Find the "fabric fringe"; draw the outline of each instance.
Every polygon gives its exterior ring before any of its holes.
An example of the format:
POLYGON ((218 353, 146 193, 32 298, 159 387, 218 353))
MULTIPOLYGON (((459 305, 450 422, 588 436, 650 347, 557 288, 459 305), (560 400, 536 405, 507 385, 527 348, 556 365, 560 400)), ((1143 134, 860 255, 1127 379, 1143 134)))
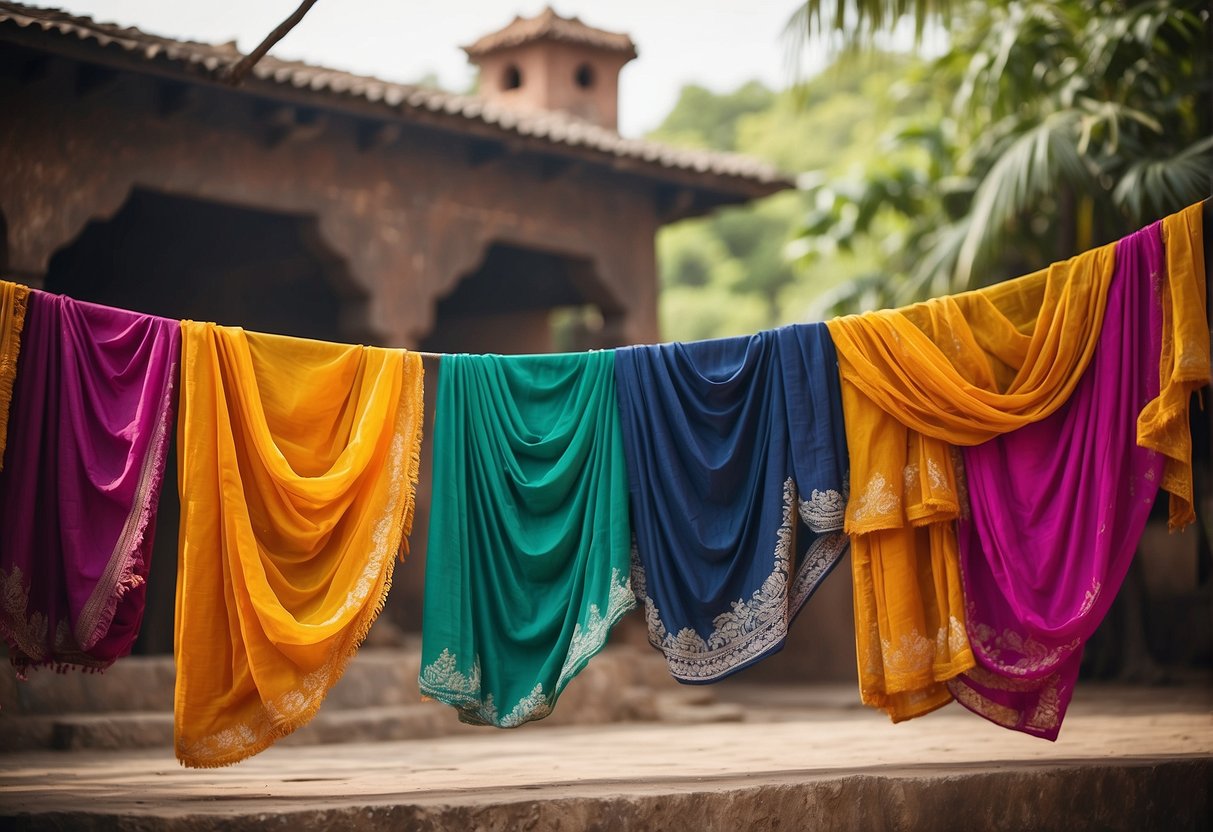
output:
MULTIPOLYGON (((11 323, 7 334, 0 343, 0 470, 3 470, 3 462, 7 441, 7 427, 20 350, 21 340, 28 304, 29 288, 19 284, 12 283, 7 287, 0 287, 0 295, 12 294, 11 309, 8 313, 11 323)), ((0 316, 0 334, 3 334, 4 321, 0 316)), ((5 310, 0 310, 1 316, 5 310)))
POLYGON ((114 591, 109 594, 105 605, 87 638, 76 638, 84 650, 91 649, 108 632, 121 601, 131 590, 145 583, 144 577, 136 572, 136 567, 143 562, 142 549, 147 528, 158 506, 166 460, 175 389, 173 380, 177 374, 177 363, 173 362, 168 373, 169 378, 161 403, 161 413, 156 428, 156 434, 147 452, 150 467, 142 484, 142 497, 135 509, 138 513, 135 529, 125 550, 118 554, 121 559, 114 591))

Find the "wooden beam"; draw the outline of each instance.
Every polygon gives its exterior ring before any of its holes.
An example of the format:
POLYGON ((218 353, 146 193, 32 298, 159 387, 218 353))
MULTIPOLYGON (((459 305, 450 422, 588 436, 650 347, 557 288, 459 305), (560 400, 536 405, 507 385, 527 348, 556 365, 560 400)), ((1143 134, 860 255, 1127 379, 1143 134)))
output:
POLYGON ((194 85, 168 82, 157 84, 156 107, 158 115, 162 118, 170 118, 183 112, 196 103, 197 97, 197 89, 194 85))
POLYGON ((540 158, 539 169, 539 177, 541 181, 548 182, 561 178, 574 176, 582 170, 584 166, 582 162, 566 156, 557 156, 545 155, 540 158))
POLYGON ((402 127, 399 123, 389 122, 362 122, 357 129, 357 144, 360 152, 368 152, 385 147, 398 141, 402 133, 402 127))
POLYGON ((468 165, 473 168, 480 168, 497 161, 510 153, 506 142, 477 140, 470 143, 468 154, 468 165))
POLYGON ((682 187, 660 187, 657 192, 657 204, 658 216, 664 223, 687 216, 691 212, 696 200, 696 192, 690 188, 682 187))
POLYGON ((118 74, 115 70, 87 63, 78 65, 76 73, 75 86, 77 97, 85 98, 96 94, 112 86, 116 81, 118 74))
POLYGON ((259 114, 259 120, 266 126, 266 137, 268 146, 272 148, 288 142, 306 141, 316 138, 324 132, 328 124, 328 114, 313 108, 297 107, 286 105, 272 105, 262 109, 259 114))

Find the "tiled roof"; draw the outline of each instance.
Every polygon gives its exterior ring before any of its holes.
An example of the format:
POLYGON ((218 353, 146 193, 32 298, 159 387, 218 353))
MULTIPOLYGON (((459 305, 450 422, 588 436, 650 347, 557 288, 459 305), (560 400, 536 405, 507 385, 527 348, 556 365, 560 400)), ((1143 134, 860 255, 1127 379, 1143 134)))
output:
MULTIPOLYGON (((720 152, 677 148, 651 141, 624 138, 614 131, 561 112, 520 113, 472 96, 455 94, 267 56, 255 66, 246 86, 264 92, 265 86, 287 88, 317 98, 315 106, 336 106, 349 99, 376 106, 385 118, 396 117, 455 131, 489 133, 560 146, 609 163, 611 158, 628 162, 629 171, 663 180, 662 170, 696 176, 693 186, 752 197, 794 186, 792 180, 773 166, 753 158, 720 152)), ((221 81, 223 73, 243 56, 233 43, 214 44, 172 39, 146 33, 136 28, 96 22, 88 17, 0 0, 0 41, 25 42, 6 33, 14 30, 37 31, 63 37, 65 50, 73 42, 122 53, 163 70, 172 69, 214 81, 221 81)), ((577 22, 580 29, 597 32, 577 22)))
POLYGON ((538 15, 532 18, 515 17, 513 21, 501 30, 485 35, 469 46, 464 47, 464 51, 472 58, 494 51, 544 39, 559 41, 626 53, 631 58, 637 57, 635 46, 629 35, 602 30, 586 25, 577 18, 561 18, 552 8, 548 7, 538 15))

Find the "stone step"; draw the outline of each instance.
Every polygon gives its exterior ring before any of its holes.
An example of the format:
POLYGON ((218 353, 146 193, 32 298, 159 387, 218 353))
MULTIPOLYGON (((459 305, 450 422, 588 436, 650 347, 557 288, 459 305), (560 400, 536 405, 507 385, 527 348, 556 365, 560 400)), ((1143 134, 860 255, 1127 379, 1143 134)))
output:
MULTIPOLYGON (((173 742, 173 715, 169 712, 117 712, 102 714, 37 715, 11 719, 0 719, 0 747, 9 752, 55 749, 65 751, 110 751, 153 748, 171 749, 173 742)), ((369 707, 356 710, 322 710, 310 723, 277 742, 283 745, 311 745, 358 742, 374 742, 432 738, 472 729, 460 723, 453 711, 435 703, 369 707)))
MULTIPOLYGON (((29 682, 13 682, 0 713, 0 748, 15 751, 48 750, 109 750, 172 747, 172 663, 168 657, 135 657, 119 663, 106 674, 31 674, 29 682)), ((313 721, 280 742, 292 745, 420 739, 468 730, 445 704, 422 703, 416 682, 421 659, 416 651, 369 649, 355 657, 313 721)), ((660 720, 683 723, 736 721, 743 711, 734 704, 718 705, 712 691, 679 686, 664 673, 664 661, 649 649, 618 645, 603 651, 565 690, 553 715, 539 723, 545 725, 577 725, 660 720)))
MULTIPOLYGON (((0 721, 18 715, 102 714, 172 710, 175 670, 172 656, 135 656, 120 660, 104 673, 56 672, 45 669, 30 672, 27 681, 17 681, 10 672, 0 672, 0 721)), ((353 710, 414 704, 421 700, 417 682, 421 664, 419 648, 414 647, 397 649, 369 648, 361 650, 349 663, 341 680, 330 691, 325 702, 325 710, 353 710)), ((679 688, 668 676, 663 659, 651 649, 624 645, 609 647, 596 657, 570 687, 567 695, 612 711, 631 707, 619 701, 623 690, 634 687, 660 689, 679 688)), ((587 720, 607 723, 621 718, 613 713, 587 720)), ((646 718, 644 712, 627 718, 646 718)))

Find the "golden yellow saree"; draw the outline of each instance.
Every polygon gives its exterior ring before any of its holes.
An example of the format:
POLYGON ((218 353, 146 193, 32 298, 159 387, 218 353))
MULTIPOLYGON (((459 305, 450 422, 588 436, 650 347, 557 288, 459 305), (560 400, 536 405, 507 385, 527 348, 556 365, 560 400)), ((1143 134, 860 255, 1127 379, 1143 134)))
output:
POLYGON ((1115 249, 1110 244, 1027 276, 982 290, 932 300, 906 308, 846 317, 827 322, 838 355, 851 468, 847 529, 851 536, 858 665, 862 701, 887 711, 895 722, 923 714, 951 701, 945 682, 975 663, 967 640, 954 522, 965 503, 949 444, 973 445, 1047 416, 1066 401, 1089 362, 1100 332, 1115 249))
POLYGON ((0 469, 3 469, 3 459, 6 446, 7 426, 13 388, 16 374, 23 326, 28 302, 29 288, 23 285, 0 280, 0 469))
POLYGON ((1162 335, 1160 369, 1160 395, 1143 409, 1138 421, 1138 445, 1157 451, 1166 457, 1161 487, 1170 494, 1169 525, 1173 531, 1194 522, 1191 436, 1189 424, 1189 405, 1192 393, 1210 382, 1210 345, 1206 306, 1206 265, 1204 260, 1203 217, 1204 203, 1197 203, 1162 220, 1163 241, 1166 253, 1167 276, 1161 287, 1162 313, 1162 335))
POLYGON ((420 356, 402 351, 316 342, 186 321, 182 323, 182 393, 179 439, 181 518, 175 645, 176 658, 175 739, 177 757, 189 767, 228 765, 250 756, 310 720, 382 607, 396 556, 411 525, 421 432, 423 373, 420 356))

